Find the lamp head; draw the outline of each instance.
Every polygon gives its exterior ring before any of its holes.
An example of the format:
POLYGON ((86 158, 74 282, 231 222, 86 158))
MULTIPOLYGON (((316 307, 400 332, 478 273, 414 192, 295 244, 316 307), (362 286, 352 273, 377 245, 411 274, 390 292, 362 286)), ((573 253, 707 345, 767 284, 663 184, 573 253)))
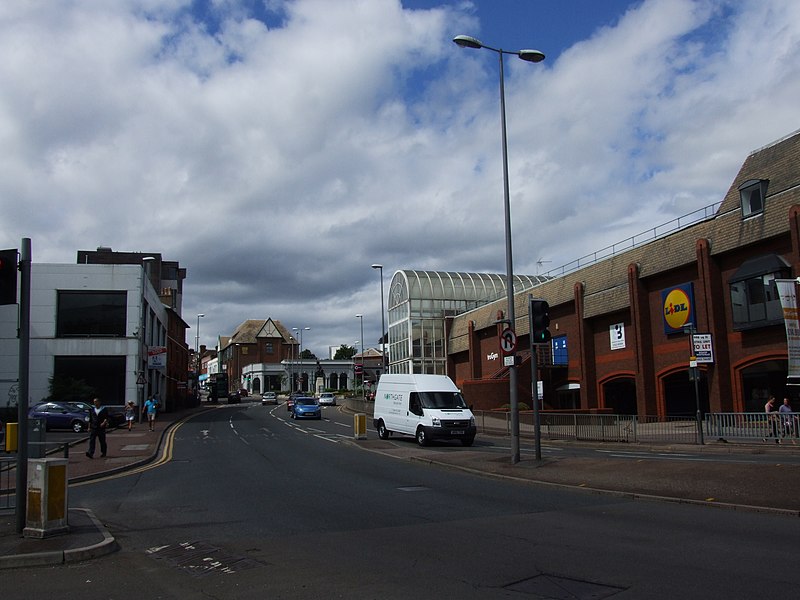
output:
POLYGON ((382 271, 383 265, 381 264, 377 264, 377 263, 371 265, 371 268, 376 269, 381 269, 382 271))
POLYGON ((483 47, 483 44, 477 39, 471 36, 463 35, 458 35, 453 38, 453 42, 459 46, 463 48, 469 48, 478 49, 483 47))
POLYGON ((530 62, 537 63, 543 61, 545 58, 545 54, 537 50, 529 49, 522 49, 517 53, 520 59, 530 62))

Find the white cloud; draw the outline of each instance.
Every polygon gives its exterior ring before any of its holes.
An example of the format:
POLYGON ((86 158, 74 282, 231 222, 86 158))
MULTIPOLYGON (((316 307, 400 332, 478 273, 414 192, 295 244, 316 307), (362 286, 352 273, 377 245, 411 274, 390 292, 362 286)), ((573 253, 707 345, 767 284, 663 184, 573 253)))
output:
MULTIPOLYGON (((0 159, 0 247, 12 247, 31 236, 37 262, 73 262, 76 251, 106 244, 118 250, 157 251, 187 267, 186 313, 204 312, 203 341, 231 332, 243 319, 274 317, 291 326, 312 326, 307 343, 321 354, 326 346, 352 342, 358 324, 351 314, 364 313, 366 343, 376 346, 380 321, 378 275, 368 265, 383 262, 387 287, 394 268, 505 271, 496 58, 491 53, 456 48, 452 35, 476 29, 474 5, 454 2, 435 10, 404 10, 398 0, 265 2, 263 20, 254 19, 234 0, 211 3, 213 21, 197 22, 187 1, 79 2, 5 2, 0 10, 0 142, 5 150, 0 159)), ((515 270, 535 274, 540 257, 554 267, 722 198, 746 153, 798 128, 800 5, 790 0, 649 0, 632 6, 618 21, 538 65, 505 59, 515 270)))

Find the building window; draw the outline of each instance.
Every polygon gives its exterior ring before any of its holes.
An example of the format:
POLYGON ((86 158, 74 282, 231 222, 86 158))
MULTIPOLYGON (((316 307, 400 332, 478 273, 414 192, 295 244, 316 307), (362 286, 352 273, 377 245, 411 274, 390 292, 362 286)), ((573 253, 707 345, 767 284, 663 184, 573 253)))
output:
POLYGON ((783 314, 775 280, 789 277, 791 271, 789 266, 783 258, 773 254, 755 258, 745 262, 729 280, 733 326, 734 331, 783 323, 783 314))
POLYGON ((266 342, 265 345, 265 353, 268 354, 272 354, 274 350, 273 349, 273 343, 271 342, 266 342))
POLYGON ((747 217, 758 214, 763 212, 767 189, 769 180, 749 180, 739 186, 742 211, 742 216, 747 217))
POLYGON ((56 337, 126 337, 127 291, 62 291, 57 291, 57 316, 56 337))

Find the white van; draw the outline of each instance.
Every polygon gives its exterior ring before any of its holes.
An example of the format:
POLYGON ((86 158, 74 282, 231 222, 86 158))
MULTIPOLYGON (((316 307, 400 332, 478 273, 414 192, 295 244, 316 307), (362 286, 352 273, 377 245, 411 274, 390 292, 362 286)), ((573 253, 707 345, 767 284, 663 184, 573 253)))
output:
POLYGON ((472 446, 476 433, 475 419, 459 390, 448 376, 440 375, 403 374, 385 374, 380 377, 375 397, 374 408, 374 425, 381 439, 388 439, 393 432, 415 436, 419 446, 425 446, 431 439, 459 439, 464 446, 472 446))

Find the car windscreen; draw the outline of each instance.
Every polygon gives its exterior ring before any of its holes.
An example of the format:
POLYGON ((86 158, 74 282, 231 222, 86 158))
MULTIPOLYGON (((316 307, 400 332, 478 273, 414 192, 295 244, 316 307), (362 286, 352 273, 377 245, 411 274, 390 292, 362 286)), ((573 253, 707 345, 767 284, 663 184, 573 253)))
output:
POLYGON ((419 396, 422 407, 433 409, 465 409, 467 406, 460 392, 420 392, 419 396))
POLYGON ((298 398, 295 400, 296 404, 300 405, 313 406, 317 404, 317 403, 316 399, 312 398, 298 398))

